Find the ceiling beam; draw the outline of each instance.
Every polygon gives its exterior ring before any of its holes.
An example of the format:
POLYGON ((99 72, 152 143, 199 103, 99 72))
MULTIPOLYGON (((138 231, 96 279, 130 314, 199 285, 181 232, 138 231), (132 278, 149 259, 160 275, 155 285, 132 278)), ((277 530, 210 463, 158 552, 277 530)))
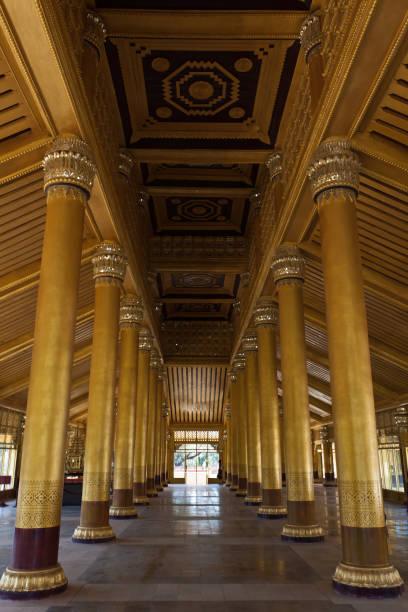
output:
POLYGON ((210 295, 203 297, 184 297, 182 294, 178 297, 164 297, 160 298, 160 301, 166 304, 177 304, 181 303, 185 304, 204 303, 209 303, 230 304, 234 302, 236 298, 221 298, 216 295, 210 295))
MULTIPOLYGON (((383 275, 362 265, 362 271, 363 279, 365 288, 374 293, 400 306, 405 307, 408 303, 408 287, 403 284, 386 277, 383 275)), ((303 242, 299 245, 303 252, 310 256, 321 263, 321 247, 312 241, 303 242)))
MULTIPOLYGON (((32 348, 34 341, 34 330, 32 333, 24 334, 9 342, 0 345, 0 362, 13 358, 20 353, 32 348)), ((94 304, 86 306, 79 311, 78 312, 76 322, 76 326, 92 319, 93 319, 94 311, 94 304)))
MULTIPOLYGON (((28 388, 30 379, 29 375, 11 382, 0 389, 0 399, 2 399, 13 395, 28 388)), ((73 366, 77 365, 91 356, 92 348, 92 343, 91 343, 75 351, 73 361, 73 366)), ((85 383, 89 377, 89 373, 86 376, 72 381, 71 390, 85 383)))
POLYGON ((140 163, 174 163, 194 165, 199 164, 261 164, 265 162, 271 153, 270 149, 243 150, 237 149, 228 150, 216 149, 140 149, 130 149, 133 158, 140 163))
MULTIPOLYGON (((374 355, 401 369, 406 370, 408 369, 408 356, 395 350, 370 336, 369 338, 370 352, 374 355)), ((327 331, 325 316, 321 313, 311 307, 305 306, 304 309, 304 314, 305 320, 312 324, 322 331, 327 331)))
POLYGON ((216 258, 208 257, 203 256, 199 258, 184 256, 185 257, 172 258, 163 256, 163 257, 156 257, 150 260, 150 268, 152 272, 160 273, 163 272, 212 272, 235 273, 239 274, 248 270, 248 257, 225 257, 221 256, 216 258))
MULTIPOLYGON (((28 289, 38 284, 39 282, 40 274, 41 260, 27 265, 5 275, 0 278, 0 302, 10 297, 28 289)), ((81 265, 86 263, 92 259, 97 244, 97 240, 93 239, 84 241, 82 251, 81 265)))

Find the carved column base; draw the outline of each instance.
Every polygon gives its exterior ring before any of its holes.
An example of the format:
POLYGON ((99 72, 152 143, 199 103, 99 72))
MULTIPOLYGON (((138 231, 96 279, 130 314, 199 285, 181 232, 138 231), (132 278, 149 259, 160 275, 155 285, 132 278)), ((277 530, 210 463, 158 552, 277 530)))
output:
POLYGON ((137 506, 138 505, 149 505, 150 503, 148 498, 146 497, 148 496, 140 496, 136 497, 133 497, 133 504, 137 506))
POLYGON ((111 506, 109 510, 109 515, 111 519, 119 520, 122 519, 130 519, 137 518, 137 512, 133 505, 131 506, 126 506, 122 507, 118 506, 111 506))
POLYGON ((72 539, 73 542, 82 543, 100 543, 110 541, 115 539, 115 535, 111 526, 110 525, 102 527, 90 527, 78 526, 75 530, 72 539))
POLYGON ((251 496, 247 495, 244 501, 245 505, 252 506, 259 506, 262 502, 262 496, 251 496))
POLYGON ((236 491, 238 490, 238 486, 235 484, 236 485, 231 485, 230 487, 230 491, 236 491))
POLYGON ((287 514, 287 509, 283 506, 270 506, 260 505, 257 515, 261 518, 274 519, 286 518, 287 514))
POLYGON ((333 578, 333 585, 335 590, 344 593, 359 596, 375 598, 390 598, 399 596, 404 589, 403 582, 399 573, 392 565, 371 568, 348 565, 344 563, 340 562, 335 571, 333 578))
POLYGON ((54 567, 42 570, 15 570, 8 567, 4 572, 0 581, 0 599, 28 599, 41 598, 61 592, 66 589, 68 582, 63 570, 59 563, 54 567))
POLYGON ((297 542, 315 542, 324 540, 324 531, 320 525, 294 525, 286 524, 283 528, 281 536, 282 540, 297 542))
POLYGON ((157 485, 156 488, 157 492, 162 492, 163 490, 163 486, 161 485, 157 485))
POLYGON ((237 490, 235 494, 238 497, 246 497, 248 493, 247 489, 241 489, 241 488, 237 490))
POLYGON ((157 491, 154 489, 148 489, 147 492, 147 497, 150 498, 157 497, 158 495, 157 491))

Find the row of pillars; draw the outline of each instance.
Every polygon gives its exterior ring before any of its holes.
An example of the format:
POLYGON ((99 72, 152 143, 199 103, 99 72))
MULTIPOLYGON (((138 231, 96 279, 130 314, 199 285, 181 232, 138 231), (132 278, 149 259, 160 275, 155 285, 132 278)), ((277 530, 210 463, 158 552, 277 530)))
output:
MULTIPOLYGON (((357 224, 356 205, 359 183, 359 161, 346 140, 336 138, 325 141, 312 158, 308 173, 319 216, 325 289, 327 326, 342 543, 342 558, 334 573, 333 582, 336 589, 360 595, 393 596, 401 592, 403 582, 398 572, 389 562, 388 547, 378 455, 375 411, 357 224)), ((280 351, 283 399, 283 432, 287 497, 287 522, 283 527, 282 539, 300 542, 323 540, 323 532, 315 517, 312 443, 311 438, 303 299, 305 260, 296 244, 283 243, 276 251, 271 268, 278 296, 279 309, 275 308, 271 300, 259 300, 253 316, 254 327, 248 330, 234 359, 231 377, 231 413, 228 452, 228 484, 250 504, 261 504, 258 516, 272 518, 286 516, 281 500, 282 472, 277 377, 276 327, 280 319, 280 351)), ((279 154, 275 154, 275 168, 282 166, 279 154)), ((279 181, 280 172, 275 172, 273 181, 279 181)))
MULTIPOLYGON (((20 476, 12 562, 0 579, 0 597, 12 599, 41 597, 65 590, 68 581, 58 560, 59 536, 64 476, 65 450, 70 399, 75 321, 86 203, 91 191, 96 168, 89 147, 80 138, 65 136, 56 139, 44 159, 44 176, 47 207, 32 360, 20 476)), ((116 538, 108 519, 133 518, 137 516, 135 505, 144 504, 167 484, 167 441, 168 413, 163 400, 163 371, 157 350, 153 349, 151 332, 143 325, 143 303, 136 295, 122 294, 127 263, 123 248, 115 241, 104 241, 98 247, 92 262, 95 285, 94 325, 88 401, 88 410, 80 523, 72 537, 74 542, 88 543, 103 542, 116 538), (120 357, 117 420, 114 436, 114 411, 119 331, 120 335, 120 357), (110 506, 112 457, 114 457, 113 498, 110 506)), ((123 168, 124 159, 120 159, 119 169, 123 168)))
MULTIPOLYGON (((342 548, 342 557, 333 576, 334 587, 340 591, 360 595, 387 597, 399 595, 403 588, 403 582, 398 571, 390 564, 377 445, 376 422, 356 211, 360 162, 346 139, 329 137, 312 156, 308 172, 313 196, 319 216, 325 293, 330 372, 337 468, 342 548)), ((262 503, 258 515, 265 517, 280 517, 285 514, 281 498, 282 474, 276 370, 275 326, 279 314, 270 304, 260 301, 253 316, 255 328, 248 331, 233 362, 232 385, 232 410, 228 451, 229 485, 240 494, 246 494, 246 504, 262 503)), ((296 244, 283 244, 277 249, 271 268, 278 295, 280 319, 280 351, 283 397, 283 432, 287 496, 287 521, 282 532, 282 539, 307 542, 323 539, 323 531, 315 519, 313 480, 313 461, 311 440, 303 306, 304 259, 296 244)), ((325 85, 321 47, 322 37, 319 11, 306 18, 300 30, 300 39, 308 68, 312 114, 318 112, 319 101, 325 85)), ((282 156, 276 150, 267 161, 275 197, 281 194, 282 156)))

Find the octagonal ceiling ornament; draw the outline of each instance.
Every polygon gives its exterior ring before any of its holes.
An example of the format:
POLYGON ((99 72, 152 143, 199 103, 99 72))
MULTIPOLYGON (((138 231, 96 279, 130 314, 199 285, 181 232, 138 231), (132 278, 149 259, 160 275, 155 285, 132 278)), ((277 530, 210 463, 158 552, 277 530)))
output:
POLYGON ((163 139, 182 138, 219 139, 253 139, 265 144, 271 144, 270 129, 286 54, 293 41, 288 39, 193 41, 181 38, 175 40, 110 37, 110 41, 115 46, 120 65, 120 73, 114 72, 115 87, 123 103, 122 116, 126 114, 129 120, 128 147, 145 138, 163 139))

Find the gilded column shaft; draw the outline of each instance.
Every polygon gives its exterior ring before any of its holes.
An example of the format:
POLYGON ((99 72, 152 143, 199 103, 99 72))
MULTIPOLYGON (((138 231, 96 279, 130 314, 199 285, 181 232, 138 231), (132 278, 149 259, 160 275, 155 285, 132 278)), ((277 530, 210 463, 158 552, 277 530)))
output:
POLYGON ((93 341, 90 375, 87 425, 80 524, 76 529, 72 538, 74 542, 107 541, 115 537, 109 522, 109 511, 113 434, 113 406, 116 377, 116 360, 119 323, 120 291, 126 268, 126 262, 121 247, 114 242, 106 241, 101 243, 93 260, 95 285, 95 307, 93 341))
POLYGON ((238 412, 239 392, 236 375, 233 371, 231 374, 231 469, 232 473, 230 491, 238 491, 238 412))
POLYGON ((161 485, 161 416, 162 409, 163 391, 163 372, 162 368, 159 372, 158 381, 156 416, 155 443, 155 487, 156 491, 162 491, 163 489, 161 485))
POLYGON ((238 434, 238 488, 236 495, 240 497, 245 497, 248 492, 248 481, 247 428, 247 403, 246 380, 245 361, 245 357, 244 353, 238 353, 235 362, 238 390, 239 411, 238 434))
POLYGON ((376 424, 370 362, 370 357, 356 214, 356 197, 359 181, 359 161, 345 140, 330 139, 324 143, 316 153, 308 171, 319 212, 322 246, 322 259, 325 283, 327 320, 332 394, 335 408, 334 419, 343 557, 333 577, 336 588, 359 594, 398 595, 404 585, 398 572, 389 562, 381 480, 378 457, 376 424))
POLYGON ((152 347, 152 337, 148 329, 142 329, 139 336, 139 350, 136 407, 136 422, 135 443, 134 462, 133 485, 133 503, 137 505, 149 504, 146 494, 146 462, 148 414, 149 396, 149 384, 150 354, 152 347))
POLYGON ((149 395, 148 414, 147 437, 147 479, 146 483, 147 491, 147 497, 153 497, 157 496, 157 492, 155 488, 155 444, 156 422, 159 366, 160 367, 158 356, 155 350, 153 350, 151 355, 149 377, 149 395))
POLYGON ((139 331, 143 318, 143 307, 140 299, 135 296, 128 295, 121 301, 120 316, 120 330, 121 340, 118 401, 118 411, 116 427, 114 458, 113 497, 109 513, 112 518, 120 519, 137 517, 137 513, 133 505, 133 466, 135 435, 136 396, 137 382, 139 331))
POLYGON ((260 403, 261 447, 262 475, 262 505, 259 509, 258 516, 265 518, 281 518, 287 515, 286 509, 282 504, 282 485, 278 393, 277 379, 275 327, 278 321, 278 311, 271 303, 264 300, 259 302, 255 314, 255 322, 258 340, 258 371, 260 403))
POLYGON ((231 468, 231 408, 229 403, 226 403, 224 410, 225 414, 226 434, 227 437, 226 442, 226 479, 225 486, 230 487, 232 482, 231 477, 232 477, 231 468))
POLYGON ((315 514, 313 479, 313 466, 311 440, 307 373, 306 364, 303 306, 303 285, 304 261, 295 245, 284 245, 279 248, 272 264, 274 279, 277 284, 279 296, 281 360, 284 406, 284 433, 288 522, 283 529, 282 538, 297 541, 306 542, 324 539, 321 527, 316 523, 315 514))
POLYGON ((27 417, 24 435, 12 563, 3 573, 0 583, 0 598, 21 599, 45 596, 65 589, 67 580, 58 561, 59 531, 64 471, 65 450, 73 352, 73 333, 75 324, 85 205, 92 187, 95 168, 89 148, 80 138, 68 136, 57 138, 44 158, 44 182, 47 200, 46 222, 42 254, 33 350, 27 406, 27 417))
POLYGON ((166 404, 164 402, 162 406, 161 417, 161 481, 162 487, 168 487, 166 476, 166 465, 167 443, 167 419, 169 412, 166 404))
POLYGON ((245 504, 250 505, 258 505, 262 502, 261 485, 261 459, 260 436, 260 412, 258 382, 257 359, 257 340, 255 331, 251 331, 244 336, 242 344, 243 351, 245 352, 246 366, 247 432, 248 484, 248 491, 245 500, 245 504))

